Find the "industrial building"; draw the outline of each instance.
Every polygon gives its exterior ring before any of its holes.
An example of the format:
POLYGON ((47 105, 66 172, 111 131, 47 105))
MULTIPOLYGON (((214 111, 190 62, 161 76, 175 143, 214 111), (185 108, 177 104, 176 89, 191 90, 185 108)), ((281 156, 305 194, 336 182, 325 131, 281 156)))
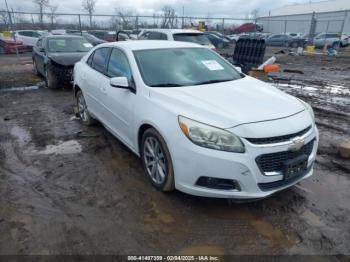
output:
POLYGON ((346 34, 350 34, 350 0, 328 0, 330 1, 314 2, 309 2, 301 4, 294 4, 281 7, 270 11, 269 13, 262 17, 258 18, 258 22, 264 26, 264 32, 275 33, 297 32, 300 33, 309 33, 313 14, 316 22, 316 28, 315 32, 321 32, 338 33, 342 32, 346 34))

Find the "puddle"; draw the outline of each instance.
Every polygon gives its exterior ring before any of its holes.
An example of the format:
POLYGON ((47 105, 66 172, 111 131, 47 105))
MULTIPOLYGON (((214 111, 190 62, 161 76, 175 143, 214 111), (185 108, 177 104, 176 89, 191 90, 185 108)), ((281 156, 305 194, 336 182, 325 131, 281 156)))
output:
POLYGON ((56 145, 47 145, 45 149, 40 151, 35 151, 35 153, 40 154, 47 154, 45 155, 52 154, 60 155, 63 154, 73 154, 80 153, 82 150, 82 148, 80 144, 75 140, 71 140, 69 141, 61 142, 60 144, 56 145))
POLYGON ((37 86, 28 86, 26 87, 15 87, 0 89, 0 92, 8 92, 17 91, 21 91, 36 90, 40 88, 37 86))
POLYGON ((330 93, 334 95, 350 95, 350 89, 344 86, 338 85, 321 86, 317 86, 305 85, 302 83, 275 83, 277 84, 273 84, 278 88, 287 88, 298 89, 312 93, 319 93, 317 92, 324 93, 330 93))
POLYGON ((19 126, 13 126, 10 131, 11 135, 13 135, 17 140, 19 144, 23 146, 24 145, 31 141, 31 136, 29 132, 23 128, 19 126))
POLYGON ((302 218, 306 220, 309 225, 319 227, 324 227, 325 225, 321 220, 321 218, 309 210, 305 210, 301 215, 302 218))

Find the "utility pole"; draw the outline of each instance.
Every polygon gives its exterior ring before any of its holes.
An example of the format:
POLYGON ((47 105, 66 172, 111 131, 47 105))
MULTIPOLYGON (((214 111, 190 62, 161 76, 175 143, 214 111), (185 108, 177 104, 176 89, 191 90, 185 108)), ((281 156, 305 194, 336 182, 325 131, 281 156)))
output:
MULTIPOLYGON (((12 17, 10 12, 9 9, 7 2, 7 0, 5 0, 5 2, 9 18, 10 25, 10 29, 13 30, 14 30, 12 22, 12 17)), ((19 57, 19 55, 17 45, 16 46, 16 53, 18 59, 19 57)), ((15 43, 16 41, 16 37, 14 33, 13 36, 15 43)))
POLYGON ((182 8, 182 29, 184 29, 184 5, 182 8))

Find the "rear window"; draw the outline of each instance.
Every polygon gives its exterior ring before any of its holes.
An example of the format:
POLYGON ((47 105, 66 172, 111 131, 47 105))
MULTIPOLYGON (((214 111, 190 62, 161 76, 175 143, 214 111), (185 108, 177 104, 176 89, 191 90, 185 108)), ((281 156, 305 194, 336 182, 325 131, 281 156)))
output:
POLYGON ((83 38, 70 38, 67 37, 63 38, 56 38, 48 39, 48 50, 51 52, 88 52, 92 47, 92 45, 83 38))
POLYGON ((211 43, 207 37, 203 34, 195 33, 179 33, 173 35, 175 41, 191 42, 203 45, 207 45, 211 44, 211 43))

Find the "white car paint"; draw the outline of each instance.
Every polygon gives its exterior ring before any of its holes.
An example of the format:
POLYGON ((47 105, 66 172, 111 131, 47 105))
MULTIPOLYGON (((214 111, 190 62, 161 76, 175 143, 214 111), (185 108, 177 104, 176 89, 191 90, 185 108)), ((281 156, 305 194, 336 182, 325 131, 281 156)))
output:
POLYGON ((33 47, 36 43, 39 38, 42 34, 41 32, 33 30, 19 30, 13 32, 14 36, 16 39, 17 40, 22 41, 24 45, 33 47))
POLYGON ((140 128, 144 123, 153 126, 164 138, 171 155, 175 177, 175 186, 178 190, 194 195, 210 197, 247 199, 263 198, 283 189, 287 188, 312 175, 318 144, 318 131, 309 108, 300 100, 287 94, 268 84, 247 76, 238 80, 205 85, 163 88, 150 87, 145 84, 132 51, 168 48, 207 48, 191 43, 168 41, 130 41, 102 44, 93 49, 74 66, 74 87, 82 90, 88 107, 89 113, 102 122, 105 127, 136 154, 140 156, 139 142, 138 137, 140 128), (270 190, 262 190, 257 184, 262 183, 282 182, 284 178, 282 173, 261 172, 255 160, 259 155, 280 152, 288 152, 295 143, 291 138, 286 141, 269 144, 254 144, 245 138, 261 138, 282 136, 296 133, 311 125, 311 129, 299 137, 307 143, 314 141, 308 160, 308 171, 301 177, 292 182, 270 190), (183 116, 233 133, 240 138, 245 147, 245 153, 235 153, 215 150, 199 146, 191 142, 184 134, 179 126, 179 116, 183 116), (94 50, 103 47, 117 48, 125 53, 128 58, 136 88, 135 93, 130 90, 112 87, 109 78, 93 69, 86 62, 94 50), (236 180, 240 186, 240 190, 225 190, 208 188, 196 185, 196 181, 202 176, 236 180))
MULTIPOLYGON (((162 39, 162 40, 173 41, 177 41, 174 39, 174 35, 179 34, 184 34, 188 33, 189 34, 193 34, 204 35, 203 32, 199 31, 200 30, 186 29, 143 29, 140 33, 138 37, 139 40, 146 40, 148 39, 143 39, 143 36, 148 33, 151 32, 155 32, 159 33, 164 34, 166 35, 166 39, 162 39)), ((207 47, 208 46, 210 49, 215 50, 215 46, 211 43, 209 39, 207 47)))

